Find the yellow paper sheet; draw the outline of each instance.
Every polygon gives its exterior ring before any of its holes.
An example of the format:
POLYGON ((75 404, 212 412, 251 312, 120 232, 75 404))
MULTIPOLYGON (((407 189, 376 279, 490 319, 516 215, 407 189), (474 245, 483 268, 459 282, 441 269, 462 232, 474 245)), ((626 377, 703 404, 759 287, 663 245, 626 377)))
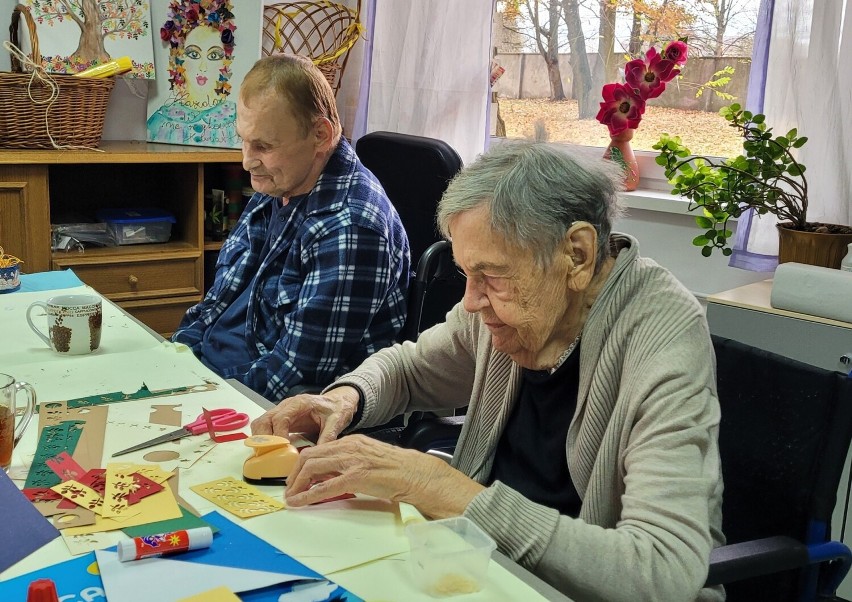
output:
POLYGON ((173 519, 182 516, 178 505, 170 489, 166 487, 162 491, 144 498, 132 507, 139 514, 125 519, 118 517, 106 518, 98 516, 94 525, 71 528, 63 530, 63 534, 68 536, 87 533, 93 533, 125 528, 159 521, 173 519))

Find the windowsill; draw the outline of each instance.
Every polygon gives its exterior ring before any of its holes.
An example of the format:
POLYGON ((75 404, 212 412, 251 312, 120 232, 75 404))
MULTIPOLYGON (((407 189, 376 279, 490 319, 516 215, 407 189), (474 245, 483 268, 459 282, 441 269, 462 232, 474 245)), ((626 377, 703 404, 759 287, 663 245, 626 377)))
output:
POLYGON ((622 201, 626 209, 635 209, 684 215, 689 215, 688 207, 689 203, 685 198, 656 190, 646 189, 640 188, 634 191, 626 192, 622 193, 622 201))

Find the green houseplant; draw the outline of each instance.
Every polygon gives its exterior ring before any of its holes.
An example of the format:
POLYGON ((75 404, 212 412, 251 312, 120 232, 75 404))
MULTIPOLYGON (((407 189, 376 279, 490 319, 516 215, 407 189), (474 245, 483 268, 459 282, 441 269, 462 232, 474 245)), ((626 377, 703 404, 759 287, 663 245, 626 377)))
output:
POLYGON ((729 220, 737 218, 748 209, 754 209, 758 215, 773 214, 779 219, 779 262, 794 261, 837 268, 852 238, 852 227, 807 221, 808 199, 808 186, 804 167, 792 153, 807 142, 807 137, 799 136, 795 128, 783 135, 775 135, 765 122, 765 116, 745 111, 736 103, 721 109, 720 113, 743 138, 743 154, 727 159, 693 155, 682 143, 680 137, 663 134, 653 148, 661 152, 656 160, 663 168, 674 192, 690 200, 689 211, 701 210, 694 219, 703 233, 695 237, 692 244, 701 247, 701 254, 708 258, 716 248, 726 256, 732 254, 729 220))

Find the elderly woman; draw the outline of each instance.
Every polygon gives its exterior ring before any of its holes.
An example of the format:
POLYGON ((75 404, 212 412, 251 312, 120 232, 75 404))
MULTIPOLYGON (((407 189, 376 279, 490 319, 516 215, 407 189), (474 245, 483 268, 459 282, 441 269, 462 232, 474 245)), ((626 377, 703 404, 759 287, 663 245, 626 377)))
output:
POLYGON ((712 347, 703 311, 692 295, 667 271, 639 254, 635 238, 610 232, 617 209, 617 186, 602 166, 537 143, 499 144, 455 178, 438 208, 438 223, 467 279, 465 296, 444 322, 423 333, 418 340, 379 351, 317 396, 301 395, 285 401, 252 424, 255 433, 319 432, 318 446, 303 452, 285 491, 289 507, 297 507, 349 491, 409 502, 431 517, 468 516, 488 532, 504 553, 576 600, 722 600, 722 590, 704 589, 710 549, 721 544, 721 480, 717 442, 719 416, 712 347), (451 466, 434 457, 385 444, 359 435, 337 438, 344 430, 381 424, 400 412, 457 408, 470 406, 451 466))

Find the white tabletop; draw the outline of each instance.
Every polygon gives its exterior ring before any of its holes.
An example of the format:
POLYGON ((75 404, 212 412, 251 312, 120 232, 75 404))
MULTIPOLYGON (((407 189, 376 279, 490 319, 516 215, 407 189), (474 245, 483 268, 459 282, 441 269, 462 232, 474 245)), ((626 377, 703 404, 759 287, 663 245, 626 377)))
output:
MULTIPOLYGON (((162 341, 108 300, 104 305, 104 322, 101 347, 93 354, 66 358, 49 350, 25 322, 26 309, 34 300, 45 300, 58 291, 46 291, 0 296, 0 321, 4 334, 0 349, 1 370, 34 385, 40 402, 69 399, 119 391, 136 392, 144 385, 152 391, 210 383, 213 389, 164 398, 109 404, 103 459, 105 464, 112 452, 134 442, 109 435, 121 421, 147 422, 152 403, 180 403, 184 424, 194 419, 203 405, 207 409, 230 407, 256 417, 264 411, 241 385, 233 386, 200 363, 187 348, 162 341)), ((218 444, 191 467, 180 471, 179 495, 202 514, 215 509, 286 553, 367 600, 434 600, 415 588, 409 574, 407 543, 397 504, 363 497, 301 509, 286 510, 242 520, 194 493, 189 487, 228 475, 241 479, 242 463, 250 453, 240 440, 218 444)), ((491 562, 484 590, 461 599, 473 601, 568 599, 516 565, 511 572, 498 562, 491 562)), ((72 558, 62 538, 58 538, 0 574, 0 594, 5 580, 72 558)), ((21 487, 36 448, 38 428, 31 425, 16 449, 10 474, 21 487)), ((260 487, 269 496, 281 498, 283 487, 260 487)), ((108 545, 126 536, 115 530, 104 537, 108 545)), ((96 293, 86 286, 62 291, 96 293)))

